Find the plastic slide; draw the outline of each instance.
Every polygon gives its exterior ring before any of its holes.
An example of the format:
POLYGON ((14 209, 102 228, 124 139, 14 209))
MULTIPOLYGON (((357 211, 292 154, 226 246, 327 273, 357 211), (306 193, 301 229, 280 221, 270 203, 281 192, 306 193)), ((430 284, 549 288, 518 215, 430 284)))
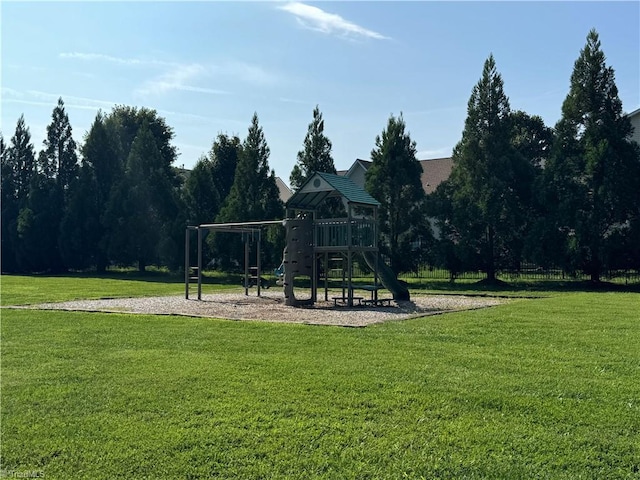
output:
MULTIPOLYGON (((386 264, 380 256, 378 256, 378 275, 383 286, 392 293, 394 300, 409 301, 410 299, 410 295, 408 289, 398 281, 393 271, 386 264)), ((375 271, 376 261, 375 254, 372 252, 362 252, 365 261, 368 265, 370 269, 375 271)))

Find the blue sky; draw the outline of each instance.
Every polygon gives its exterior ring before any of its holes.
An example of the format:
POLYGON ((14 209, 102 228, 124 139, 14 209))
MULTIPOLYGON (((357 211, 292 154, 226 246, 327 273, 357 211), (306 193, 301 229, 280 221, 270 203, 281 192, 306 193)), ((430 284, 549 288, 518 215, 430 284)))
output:
POLYGON ((493 52, 512 108, 541 116, 550 127, 559 119, 574 63, 591 27, 598 30, 608 65, 613 67, 625 112, 640 108, 640 2, 310 2, 21 2, 4 1, 0 4, 1 26, 1 129, 6 141, 13 135, 17 119, 23 112, 37 151, 42 148, 42 142, 58 97, 63 97, 76 139, 80 143, 99 109, 108 112, 116 103, 156 109, 176 132, 174 142, 180 153, 176 166, 192 167, 220 132, 245 137, 253 111, 257 112, 271 151, 270 166, 287 182, 312 117, 312 110, 318 103, 325 119, 325 132, 332 142, 335 167, 346 170, 356 158, 368 158, 390 115, 403 114, 411 137, 416 141, 420 159, 448 156, 461 136, 470 92, 480 77, 484 61, 493 52))

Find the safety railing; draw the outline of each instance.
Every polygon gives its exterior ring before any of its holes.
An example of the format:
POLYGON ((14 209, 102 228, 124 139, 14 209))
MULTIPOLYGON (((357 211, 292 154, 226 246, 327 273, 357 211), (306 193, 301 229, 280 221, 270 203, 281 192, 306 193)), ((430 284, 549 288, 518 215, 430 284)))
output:
POLYGON ((372 220, 358 219, 353 220, 349 223, 347 219, 325 219, 321 220, 317 220, 315 224, 314 240, 315 246, 319 248, 340 247, 345 247, 349 246, 349 238, 351 238, 350 244, 352 247, 371 248, 376 247, 377 229, 376 223, 372 220), (349 237, 349 226, 351 230, 349 237))

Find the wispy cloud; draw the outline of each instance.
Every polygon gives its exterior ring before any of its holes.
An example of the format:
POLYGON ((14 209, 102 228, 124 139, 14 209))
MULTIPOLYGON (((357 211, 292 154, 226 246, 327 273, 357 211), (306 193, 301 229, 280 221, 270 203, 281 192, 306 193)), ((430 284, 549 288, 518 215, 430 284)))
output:
POLYGON ((298 22, 304 27, 309 29, 327 34, 335 34, 347 37, 369 38, 379 40, 387 40, 391 38, 379 33, 365 28, 345 19, 339 15, 335 14, 329 13, 319 8, 298 2, 290 2, 276 8, 287 12, 295 16, 298 22))
POLYGON ((98 53, 67 52, 59 54, 60 58, 90 62, 105 62, 132 67, 155 68, 154 76, 135 89, 133 94, 139 96, 160 95, 175 91, 183 91, 216 95, 231 94, 226 90, 201 86, 204 81, 216 79, 229 80, 260 86, 269 86, 281 83, 280 76, 258 65, 251 64, 236 60, 224 62, 203 64, 199 63, 182 63, 153 59, 144 59, 125 57, 119 57, 98 53), (158 69, 163 73, 157 74, 158 69))
POLYGON ((97 110, 98 109, 109 109, 118 103, 116 102, 62 94, 58 93, 52 93, 35 90, 31 90, 21 91, 3 86, 1 92, 2 92, 3 102, 16 103, 54 108, 57 102, 58 98, 62 97, 65 103, 65 107, 75 109, 97 110))
POLYGON ((145 82, 143 86, 135 90, 133 94, 140 95, 160 95, 174 90, 219 95, 224 95, 230 93, 222 90, 196 86, 189 83, 202 76, 207 74, 207 69, 201 65, 197 64, 191 64, 189 65, 183 65, 172 69, 151 80, 145 82))
POLYGON ((179 65, 178 63, 162 61, 155 59, 144 59, 120 57, 97 53, 69 52, 64 52, 59 54, 59 57, 65 59, 71 59, 87 61, 100 61, 119 64, 121 65, 136 66, 147 66, 170 67, 174 67, 179 65))

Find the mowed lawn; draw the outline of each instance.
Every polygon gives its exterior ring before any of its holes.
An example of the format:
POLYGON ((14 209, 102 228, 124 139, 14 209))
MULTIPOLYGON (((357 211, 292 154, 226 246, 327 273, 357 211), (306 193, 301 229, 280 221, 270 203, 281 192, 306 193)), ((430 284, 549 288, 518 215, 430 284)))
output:
MULTIPOLYGON (((2 470, 15 474, 34 473, 52 479, 328 478, 332 479, 425 478, 500 478, 640 479, 640 295, 636 293, 553 293, 538 299, 516 299, 503 306, 356 329, 180 317, 3 309, 1 321, 1 396, 2 470)), ((23 303, 25 283, 39 283, 37 301, 68 299, 82 294, 84 281, 89 297, 97 294, 93 279, 67 278, 53 282, 2 276, 2 304, 23 303)), ((110 285, 104 296, 132 295, 133 284, 110 285)), ((181 293, 181 285, 155 284, 155 294, 181 293)))

